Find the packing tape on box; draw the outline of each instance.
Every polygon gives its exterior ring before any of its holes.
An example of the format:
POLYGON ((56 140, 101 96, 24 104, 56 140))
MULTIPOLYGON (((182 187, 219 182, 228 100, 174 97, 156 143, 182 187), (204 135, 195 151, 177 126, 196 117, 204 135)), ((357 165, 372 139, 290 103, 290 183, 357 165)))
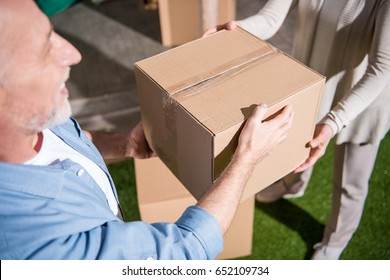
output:
POLYGON ((280 51, 276 49, 272 49, 267 52, 260 55, 253 56, 253 53, 252 53, 240 58, 244 62, 238 63, 235 61, 231 61, 227 64, 235 65, 229 68, 224 65, 219 68, 223 69, 227 69, 220 72, 219 74, 197 83, 180 90, 170 95, 171 102, 173 102, 173 99, 180 102, 198 93, 208 89, 215 86, 220 83, 221 83, 246 70, 259 63, 268 59, 280 51))
POLYGON ((167 94, 164 94, 162 99, 164 111, 165 125, 167 130, 166 139, 164 139, 164 149, 158 149, 157 153, 160 158, 171 170, 175 174, 179 174, 179 168, 177 158, 177 156, 172 156, 172 154, 176 154, 177 150, 175 148, 177 145, 177 133, 176 122, 175 122, 177 110, 180 105, 167 94))

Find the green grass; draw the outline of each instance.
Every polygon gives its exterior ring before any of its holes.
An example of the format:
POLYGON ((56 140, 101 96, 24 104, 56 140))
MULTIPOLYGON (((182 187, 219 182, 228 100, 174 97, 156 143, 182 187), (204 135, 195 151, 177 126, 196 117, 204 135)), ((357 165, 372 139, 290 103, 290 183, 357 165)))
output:
MULTIPOLYGON (((241 258, 250 260, 257 259, 269 260, 310 259, 313 252, 312 246, 322 238, 322 233, 330 211, 331 204, 332 160, 334 159, 331 145, 324 157, 320 159, 315 167, 311 181, 304 196, 300 198, 284 200, 269 204, 256 203, 255 212, 252 255, 241 258)), ((370 182, 370 188, 360 226, 340 259, 385 260, 390 259, 390 136, 389 133, 381 144, 376 163, 370 182)), ((125 216, 126 221, 138 220, 140 219, 136 195, 133 160, 110 165, 109 168, 118 189, 118 193, 125 216)), ((159 211, 164 209, 155 209, 159 211)))

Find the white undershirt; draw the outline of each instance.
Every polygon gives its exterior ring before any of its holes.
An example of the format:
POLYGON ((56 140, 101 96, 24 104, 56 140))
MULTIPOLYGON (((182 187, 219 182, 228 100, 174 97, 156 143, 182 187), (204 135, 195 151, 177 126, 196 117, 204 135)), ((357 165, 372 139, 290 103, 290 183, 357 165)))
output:
MULTIPOLYGON (((49 166, 63 160, 69 159, 81 165, 95 181, 100 188, 101 188, 105 195, 110 208, 114 214, 119 216, 118 204, 112 190, 111 185, 106 174, 98 165, 68 145, 50 130, 46 129, 42 131, 43 137, 41 149, 35 157, 25 162, 25 164, 43 166, 49 166)), ((78 176, 82 176, 85 171, 81 168, 77 173, 78 176)))

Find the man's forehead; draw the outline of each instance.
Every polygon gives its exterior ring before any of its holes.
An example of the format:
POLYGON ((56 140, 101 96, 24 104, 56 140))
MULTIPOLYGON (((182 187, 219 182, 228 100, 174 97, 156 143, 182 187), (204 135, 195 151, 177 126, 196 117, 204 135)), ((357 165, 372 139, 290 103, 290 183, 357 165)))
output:
POLYGON ((44 47, 48 37, 52 29, 49 19, 44 15, 35 3, 31 0, 0 0, 0 61, 10 66, 11 61, 28 61, 38 59, 41 51, 44 47))
POLYGON ((51 29, 51 25, 49 19, 43 14, 34 1, 30 0, 0 0, 0 28, 2 37, 13 36, 17 36, 28 35, 28 32, 33 32, 31 35, 33 35, 43 31, 46 34, 50 33, 51 29))
POLYGON ((10 23, 19 18, 22 18, 28 16, 32 16, 25 19, 28 21, 33 21, 34 19, 47 20, 47 18, 41 11, 37 5, 33 0, 0 0, 0 20, 6 19, 10 23))

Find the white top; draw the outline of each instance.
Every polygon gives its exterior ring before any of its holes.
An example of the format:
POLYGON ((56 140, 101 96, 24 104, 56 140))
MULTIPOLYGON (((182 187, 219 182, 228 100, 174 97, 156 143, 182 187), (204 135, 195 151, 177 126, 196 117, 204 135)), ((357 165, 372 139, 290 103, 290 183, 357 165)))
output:
POLYGON ((57 162, 69 159, 81 165, 85 169, 80 169, 77 173, 78 176, 82 176, 86 172, 92 177, 105 194, 108 203, 114 215, 120 215, 117 201, 112 190, 110 182, 104 171, 92 161, 68 145, 49 129, 42 130, 43 136, 41 149, 35 157, 25 162, 25 164, 43 166, 49 166, 57 162))

